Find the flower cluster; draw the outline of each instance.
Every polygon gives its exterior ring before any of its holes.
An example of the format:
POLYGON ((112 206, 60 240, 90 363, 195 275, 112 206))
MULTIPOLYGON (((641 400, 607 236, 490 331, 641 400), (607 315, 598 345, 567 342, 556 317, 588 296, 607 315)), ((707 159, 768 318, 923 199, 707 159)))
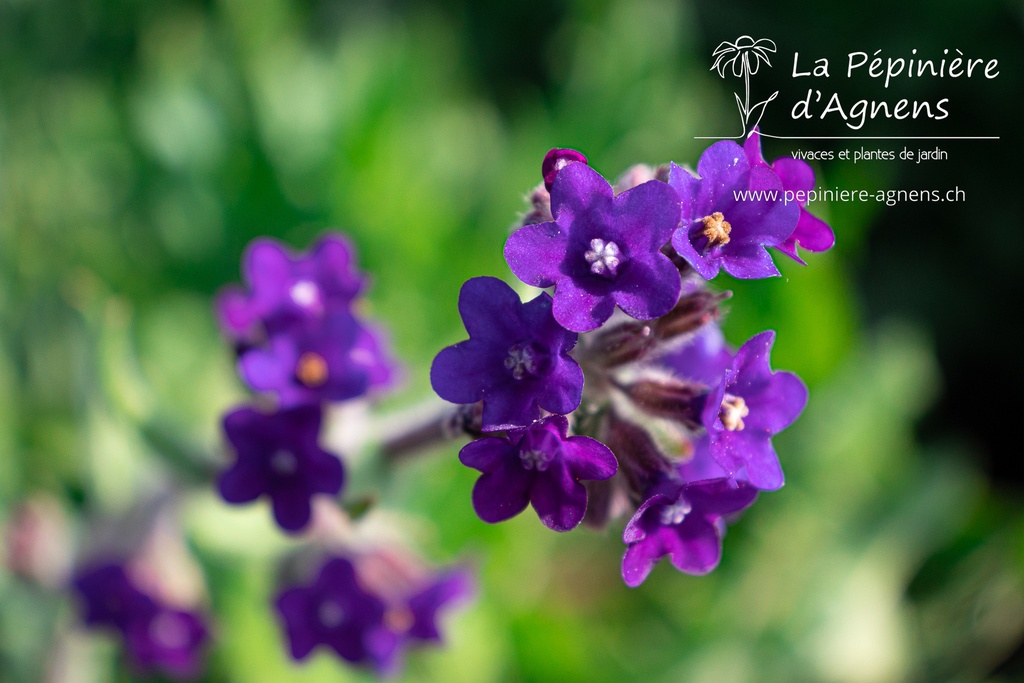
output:
POLYGON ((346 477, 341 458, 320 445, 325 404, 359 399, 393 386, 398 370, 387 354, 380 332, 359 317, 355 309, 367 279, 355 269, 352 247, 344 236, 333 234, 321 238, 308 254, 293 255, 271 239, 259 239, 250 244, 242 261, 246 287, 228 287, 219 295, 216 306, 221 327, 236 348, 239 373, 252 389, 275 399, 234 408, 223 417, 223 429, 236 460, 218 476, 218 491, 227 504, 245 504, 266 495, 278 526, 291 535, 317 527, 301 551, 292 555, 292 562, 330 552, 312 583, 284 572, 283 588, 274 602, 293 660, 305 660, 318 645, 326 645, 345 661, 389 674, 400 669, 403 651, 414 645, 441 640, 437 622, 439 611, 468 597, 471 579, 463 569, 433 573, 411 558, 378 548, 356 550, 350 547, 354 526, 343 510, 327 500, 339 496, 346 477))
POLYGON ((246 287, 230 286, 219 294, 216 305, 221 328, 237 350, 239 373, 253 390, 276 397, 276 404, 270 410, 243 406, 225 415, 223 428, 236 456, 235 464, 220 475, 219 489, 224 501, 233 504, 247 503, 265 495, 270 498, 277 523, 289 533, 299 532, 309 524, 312 496, 319 494, 338 496, 345 480, 340 459, 317 445, 323 403, 352 400, 393 384, 397 368, 389 358, 380 332, 357 316, 354 307, 367 279, 356 270, 354 252, 348 240, 338 233, 321 237, 308 254, 294 255, 272 239, 257 239, 248 246, 242 268, 246 287))
POLYGON ((72 584, 81 604, 85 624, 90 627, 109 629, 121 635, 125 643, 129 661, 139 675, 161 675, 177 678, 193 678, 201 672, 203 650, 208 638, 208 632, 204 619, 196 612, 181 609, 168 604, 140 588, 123 563, 105 562, 84 567, 75 575, 72 584))
POLYGON ((796 245, 815 252, 829 248, 834 240, 830 228, 799 205, 784 201, 783 191, 813 185, 813 171, 795 158, 764 162, 756 131, 743 147, 733 141, 716 142, 702 154, 695 173, 673 163, 657 168, 636 165, 611 186, 576 150, 550 150, 542 166, 543 183, 531 193, 532 208, 504 246, 508 267, 523 283, 547 290, 524 304, 511 287, 496 278, 478 277, 464 283, 458 305, 469 339, 440 351, 431 368, 432 387, 441 398, 454 403, 479 405, 479 421, 465 431, 478 438, 461 449, 461 462, 482 472, 471 497, 481 520, 499 523, 531 505, 548 528, 566 532, 582 522, 604 525, 626 500, 634 511, 624 530, 623 580, 632 587, 642 583, 658 559, 667 555, 679 571, 702 575, 718 565, 726 521, 753 503, 759 491, 779 489, 785 480, 771 438, 795 420, 807 401, 807 390, 796 374, 772 371, 769 360, 775 332, 760 333, 733 351, 717 326, 722 298, 706 286, 721 270, 745 280, 779 275, 769 250, 775 249, 801 263, 796 245))

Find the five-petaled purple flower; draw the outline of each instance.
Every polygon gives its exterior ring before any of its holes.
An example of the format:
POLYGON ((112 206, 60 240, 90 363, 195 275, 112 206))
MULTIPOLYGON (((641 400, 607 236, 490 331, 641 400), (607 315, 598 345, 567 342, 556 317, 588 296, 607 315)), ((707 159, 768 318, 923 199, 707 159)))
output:
POLYGON ((322 567, 316 580, 311 585, 290 587, 279 594, 275 604, 282 618, 292 657, 297 660, 305 659, 317 645, 326 645, 347 661, 358 664, 368 664, 380 670, 388 670, 392 665, 399 639, 397 635, 385 626, 386 607, 381 599, 365 590, 359 583, 352 563, 341 557, 332 557, 322 567))
POLYGON ((691 574, 706 574, 715 568, 720 562, 724 529, 723 516, 740 511, 753 503, 758 492, 755 488, 723 478, 686 483, 676 480, 669 480, 656 485, 625 527, 623 539, 627 546, 622 565, 622 576, 627 585, 635 587, 643 583, 657 561, 667 554, 677 570, 691 574))
POLYGON ((355 270, 353 249, 348 240, 340 234, 327 234, 315 244, 310 253, 296 256, 275 240, 265 238, 254 240, 247 248, 243 260, 243 278, 248 288, 228 287, 217 298, 217 308, 222 329, 236 342, 250 342, 260 337, 262 332, 272 335, 319 318, 329 311, 346 309, 363 287, 365 278, 355 270))
POLYGON ((553 316, 565 328, 580 332, 596 329, 609 318, 617 306, 633 318, 648 320, 664 315, 675 305, 680 293, 679 271, 660 249, 668 242, 679 222, 679 199, 671 188, 661 181, 649 181, 615 196, 612 188, 602 176, 584 163, 569 163, 558 171, 551 188, 551 210, 554 220, 522 227, 508 238, 503 252, 511 269, 522 282, 542 288, 554 286, 553 316))
POLYGON ((780 157, 769 165, 762 156, 759 131, 755 128, 744 144, 744 151, 751 166, 768 166, 779 176, 784 191, 793 193, 794 199, 799 207, 799 219, 791 235, 781 244, 777 246, 780 251, 801 264, 805 264, 798 254, 797 246, 813 252, 825 252, 834 245, 835 239, 834 233, 828 224, 811 214, 806 208, 807 200, 806 193, 814 189, 815 175, 809 164, 802 160, 789 157, 780 157))
POLYGON ((709 447, 713 458, 730 476, 747 481, 760 490, 774 490, 783 486, 784 478, 771 438, 792 423, 804 408, 808 396, 806 387, 796 374, 782 371, 773 373, 768 362, 775 335, 774 331, 766 331, 755 336, 740 347, 720 383, 706 395, 701 418, 709 436, 709 447))
POLYGON ((337 495, 341 490, 344 478, 343 465, 338 457, 322 449, 318 443, 322 412, 318 405, 304 405, 267 413, 245 406, 226 414, 223 422, 224 430, 237 456, 235 463, 220 475, 218 486, 221 496, 230 504, 248 503, 265 494, 271 499, 274 517, 282 528, 290 532, 297 532, 307 525, 311 516, 310 498, 316 494, 337 495))
POLYGON ((567 437, 568 420, 559 415, 549 417, 524 430, 510 432, 507 436, 481 438, 464 446, 459 455, 462 464, 484 472, 474 486, 472 497, 474 509, 483 522, 496 523, 516 516, 531 503, 543 524, 556 531, 569 531, 582 521, 587 505, 587 492, 581 480, 604 480, 614 475, 617 469, 616 457, 604 444, 592 438, 581 436, 567 437))
POLYGON ((780 275, 765 247, 778 247, 792 234, 799 217, 799 206, 784 201, 782 182, 772 169, 763 165, 751 165, 742 147, 733 141, 726 140, 714 144, 701 155, 697 170, 699 177, 672 163, 668 183, 677 191, 681 202, 681 224, 672 237, 672 247, 706 280, 714 278, 722 268, 735 277, 749 279, 780 275))
POLYGON ((469 279, 461 289, 458 306, 470 339, 441 350, 433 361, 430 376, 433 389, 442 398, 453 403, 468 404, 483 400, 482 422, 484 431, 496 431, 526 426, 540 417, 540 409, 564 415, 580 406, 584 373, 569 353, 576 344, 577 335, 562 328, 552 316, 552 299, 545 293, 524 304, 508 284, 491 276, 469 279))
POLYGON ((194 678, 201 673, 204 647, 208 634, 205 622, 195 613, 165 605, 140 589, 131 579, 123 564, 107 561, 78 571, 72 584, 82 604, 84 622, 91 627, 107 627, 120 633, 124 639, 127 657, 133 668, 142 675, 161 673, 174 678, 194 678))

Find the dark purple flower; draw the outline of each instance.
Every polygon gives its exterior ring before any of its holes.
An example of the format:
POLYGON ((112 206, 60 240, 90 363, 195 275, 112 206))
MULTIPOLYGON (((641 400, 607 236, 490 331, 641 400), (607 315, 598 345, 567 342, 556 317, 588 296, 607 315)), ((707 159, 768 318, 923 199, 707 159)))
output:
POLYGON ((483 521, 494 524, 518 515, 531 503, 543 524, 556 531, 569 531, 580 523, 586 511, 587 493, 581 480, 601 480, 610 478, 617 471, 617 462, 612 452, 602 443, 585 436, 567 437, 568 421, 563 415, 548 417, 524 430, 515 431, 504 437, 485 437, 470 443, 461 450, 459 457, 463 464, 483 472, 474 487, 472 496, 474 509, 483 521))
POLYGON ((747 279, 775 276, 779 273, 765 247, 778 247, 793 231, 799 216, 799 206, 784 203, 782 182, 772 169, 761 165, 751 166, 742 147, 735 142, 726 140, 713 144, 702 155, 698 164, 698 177, 672 163, 668 182, 677 192, 681 201, 681 224, 672 237, 672 246, 704 279, 711 280, 723 268, 732 276, 747 279))
POLYGON ((551 190, 552 221, 524 226, 510 236, 503 252, 514 274, 525 283, 539 287, 555 286, 553 312, 556 320, 567 329, 580 332, 596 329, 610 317, 616 305, 633 318, 645 320, 654 319, 668 312, 677 301, 681 289, 678 270, 660 250, 668 241, 679 222, 679 199, 667 183, 649 181, 615 196, 612 188, 602 176, 584 163, 570 163, 558 172, 551 190))
POLYGON ((208 635, 204 621, 195 613, 166 606, 138 588, 129 576, 123 564, 110 562, 79 571, 73 580, 73 586, 83 605, 83 620, 88 626, 113 628, 124 636, 127 656, 134 669, 142 675, 162 674, 175 678, 191 678, 199 675, 202 669, 203 651, 208 635))
POLYGON ((353 565, 346 559, 334 556, 323 565, 316 580, 311 585, 291 587, 279 594, 275 603, 288 638, 291 656, 297 660, 305 659, 317 645, 326 645, 347 661, 358 664, 368 664, 386 671, 393 666, 395 651, 399 644, 399 638, 384 625, 385 605, 381 599, 367 592, 359 585, 353 565))
POLYGON ((479 277, 468 280, 461 289, 458 306, 470 339, 441 350, 434 360, 431 369, 431 383, 435 392, 446 401, 463 404, 483 401, 483 430, 496 431, 529 425, 540 416, 540 410, 563 414, 574 411, 581 403, 583 372, 569 353, 576 344, 577 335, 562 328, 551 315, 552 299, 546 292, 524 305, 509 285, 493 277, 479 277))
POLYGON ((148 618, 138 619, 130 623, 125 634, 128 658, 136 670, 143 674, 160 673, 176 678, 195 678, 202 672, 204 649, 208 634, 204 621, 195 613, 161 606, 150 614, 148 618))
MULTIPOLYGON (((780 157, 769 165, 762 156, 759 131, 755 130, 744 143, 744 151, 751 166, 768 166, 779 176, 784 191, 796 193, 801 192, 805 193, 814 189, 815 178, 812 168, 805 161, 789 157, 780 157)), ((806 194, 803 200, 795 201, 799 207, 799 219, 791 235, 781 244, 777 246, 780 251, 802 264, 806 263, 798 256, 797 245, 813 252, 822 252, 831 248, 835 241, 834 233, 828 224, 811 214, 806 208, 806 194)))
POLYGON ((343 401, 361 396, 371 389, 389 385, 395 373, 394 365, 383 354, 383 347, 373 332, 357 321, 348 311, 339 310, 325 317, 320 324, 297 328, 290 333, 273 336, 265 347, 253 348, 243 352, 238 361, 240 374, 255 391, 276 393, 282 406, 329 401, 343 401))
POLYGON ((774 331, 765 331, 748 340, 737 352, 719 384, 708 393, 702 413, 702 421, 708 432, 712 456, 730 476, 745 480, 758 489, 773 490, 783 486, 784 477, 770 438, 792 423, 804 408, 808 397, 806 386, 796 375, 788 372, 771 372, 769 357, 775 335, 774 331))
POLYGON ((546 190, 550 192, 555 178, 559 172, 566 166, 571 163, 580 162, 586 164, 588 163, 587 159, 582 153, 571 149, 556 148, 549 150, 542 163, 542 173, 546 190))
POLYGON ((690 574, 706 574, 716 567, 721 557, 721 542, 724 531, 723 516, 740 511, 753 503, 759 491, 745 484, 737 484, 726 479, 713 479, 686 484, 676 481, 666 482, 656 487, 639 508, 625 527, 623 539, 627 546, 622 565, 622 576, 628 586, 635 587, 643 583, 657 561, 667 554, 677 570, 690 574))
POLYGON ((321 422, 321 408, 314 405, 303 405, 267 414, 249 407, 242 407, 227 414, 223 421, 224 430, 237 456, 235 463, 221 474, 218 483, 220 494, 226 502, 234 504, 248 503, 265 494, 271 499, 274 517, 282 528, 290 532, 299 531, 307 525, 311 516, 310 500, 313 495, 320 494, 335 496, 340 492, 345 478, 341 459, 319 447, 318 439, 321 422))
POLYGON ((348 309, 350 303, 363 287, 366 280, 355 270, 353 249, 346 237, 336 233, 323 236, 308 254, 294 255, 277 241, 267 238, 256 239, 249 245, 243 258, 243 277, 248 289, 228 287, 218 296, 217 307, 222 328, 235 341, 250 341, 258 335, 261 326, 271 335, 291 329, 294 325, 321 318, 332 311, 348 309))
POLYGON ((72 585, 81 601, 83 609, 83 622, 89 626, 110 627, 124 631, 132 621, 147 618, 157 610, 156 604, 152 598, 139 590, 130 579, 122 563, 104 563, 81 570, 73 578, 72 585))

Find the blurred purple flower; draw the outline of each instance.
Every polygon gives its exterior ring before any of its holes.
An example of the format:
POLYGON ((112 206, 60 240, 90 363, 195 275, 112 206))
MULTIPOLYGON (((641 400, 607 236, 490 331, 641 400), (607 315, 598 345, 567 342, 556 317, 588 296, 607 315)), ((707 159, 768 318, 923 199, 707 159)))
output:
POLYGON ((124 639, 127 658, 136 672, 142 675, 160 674, 175 679, 189 679, 197 677, 202 671, 205 645, 209 633, 204 621, 198 614, 164 605, 137 587, 132 581, 123 564, 110 562, 96 565, 79 571, 71 583, 82 603, 84 624, 94 627, 108 627, 120 633, 124 639))
POLYGON ((640 506, 626 526, 622 537, 627 546, 622 563, 622 576, 628 586, 635 587, 643 583, 657 561, 667 555, 673 565, 681 572, 700 575, 712 571, 720 562, 724 529, 723 516, 737 512, 751 505, 756 498, 758 490, 744 484, 736 484, 726 479, 713 479, 686 484, 676 481, 669 481, 658 485, 640 506))
POLYGON ((742 147, 732 141, 726 140, 711 145, 702 155, 698 164, 698 177, 673 163, 670 168, 669 183, 677 192, 681 201, 681 225, 672 236, 672 247, 706 280, 714 278, 722 268, 735 277, 748 279, 780 275, 765 247, 777 247, 791 235, 799 217, 799 206, 783 203, 782 182, 770 168, 760 165, 751 166, 742 147), (755 194, 744 196, 748 191, 755 194))
POLYGON ((556 531, 569 531, 582 521, 587 505, 587 492, 581 480, 603 480, 615 475, 618 461, 606 445, 588 437, 580 436, 567 437, 568 421, 564 416, 550 416, 524 430, 512 432, 503 437, 486 437, 470 443, 461 450, 459 457, 463 464, 483 472, 474 487, 472 496, 474 509, 483 522, 496 523, 516 516, 531 503, 543 524, 556 531))
POLYGON ((348 311, 340 310, 326 316, 319 325, 298 328, 289 334, 283 334, 272 337, 266 347, 252 348, 242 353, 238 362, 240 374, 255 391, 275 393, 283 406, 330 401, 342 401, 362 396, 370 390, 390 386, 397 372, 396 366, 384 354, 384 345, 375 332, 360 323, 348 311))
POLYGON ((157 609, 153 599, 139 590, 131 581, 123 564, 110 562, 96 565, 78 571, 72 581, 72 585, 81 603, 83 622, 89 626, 105 626, 125 631, 131 622, 140 619, 145 619, 157 609))
MULTIPOLYGON (((815 183, 814 173, 808 162, 790 157, 780 157, 768 165, 762 155, 759 131, 755 128, 744 144, 744 152, 751 166, 768 166, 779 176, 784 191, 805 193, 814 189, 815 183)), ((791 235, 776 248, 799 263, 806 265, 798 254, 797 245, 812 252, 822 252, 831 248, 835 241, 834 233, 828 224, 811 214, 806 208, 806 197, 801 201, 795 201, 799 207, 799 219, 791 235)))
POLYGON ((612 188, 602 176, 584 163, 569 163, 558 172, 551 190, 552 221, 524 226, 509 237, 504 250, 506 259, 514 274, 525 283, 539 287, 555 286, 553 312, 556 320, 567 329, 582 332, 597 328, 607 320, 617 306, 633 318, 648 320, 664 315, 675 305, 681 291, 678 270, 660 250, 669 240, 679 221, 679 199, 669 186, 660 181, 649 181, 615 196, 612 188))
POLYGON ((399 637, 385 626, 385 602, 361 588, 352 564, 343 557, 332 557, 323 565, 316 580, 311 585, 291 587, 280 593, 275 602, 288 639, 291 656, 297 660, 305 659, 318 645, 326 645, 350 663, 369 665, 383 671, 393 670, 399 637))
POLYGON ((469 279, 460 290, 459 310, 470 338, 442 350, 433 361, 430 378, 433 389, 443 400, 463 404, 483 401, 483 430, 494 431, 526 426, 538 418, 541 409, 554 413, 569 413, 580 405, 584 373, 569 353, 576 344, 577 336, 558 325, 551 313, 551 297, 545 293, 524 304, 508 284, 491 276, 469 279))
POLYGON ((223 422, 224 431, 237 456, 236 462, 221 474, 218 481, 219 493, 227 503, 238 504, 250 502, 265 494, 270 498, 277 523, 286 531, 297 532, 307 525, 311 516, 311 497, 317 494, 336 496, 343 486, 344 474, 342 462, 338 457, 322 449, 318 443, 321 420, 321 408, 314 405, 303 405, 267 414, 249 407, 238 408, 225 416, 223 422))
POLYGON ((202 673, 204 648, 209 633, 204 622, 196 613, 160 606, 146 617, 135 620, 128 625, 125 635, 128 658, 135 669, 142 673, 162 673, 173 678, 182 679, 196 678, 202 673))
MULTIPOLYGON (((471 574, 465 569, 453 569, 430 579, 426 584, 406 599, 406 607, 411 618, 408 627, 398 632, 408 640, 440 642, 442 639, 438 625, 438 613, 470 598, 475 590, 471 574)), ((393 627, 395 622, 386 618, 386 622, 390 621, 393 627)))
POLYGON ((794 422, 806 404, 808 396, 806 387, 796 374, 782 371, 773 373, 768 362, 775 335, 774 331, 765 331, 748 340, 737 352, 721 381, 706 397, 702 413, 702 421, 709 436, 709 448, 716 462, 731 476, 748 481, 759 490, 775 490, 783 485, 784 477, 770 438, 794 422))
POLYGON ((259 238, 250 243, 243 257, 242 271, 246 287, 228 287, 218 295, 216 306, 222 329, 232 340, 246 342, 259 336, 261 327, 269 336, 289 330, 310 320, 316 320, 333 311, 348 310, 350 302, 363 288, 366 279, 354 269, 354 250, 347 238, 336 232, 322 236, 309 253, 296 256, 277 241, 267 238, 259 238))

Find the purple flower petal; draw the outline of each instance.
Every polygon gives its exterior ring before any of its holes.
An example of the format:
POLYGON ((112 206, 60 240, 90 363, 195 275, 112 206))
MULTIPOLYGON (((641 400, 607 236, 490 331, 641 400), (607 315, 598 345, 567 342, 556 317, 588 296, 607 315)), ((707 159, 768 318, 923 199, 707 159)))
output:
POLYGON ((573 477, 565 463, 559 460, 551 464, 543 474, 537 476, 530 491, 530 502, 543 524, 553 530, 561 532, 569 531, 579 525, 586 511, 587 499, 586 490, 582 483, 573 477))
POLYGON ((508 457, 502 467, 492 473, 484 473, 477 481, 473 488, 472 499, 474 509, 481 520, 490 523, 497 523, 512 518, 525 510, 530 501, 530 493, 535 476, 508 457))

